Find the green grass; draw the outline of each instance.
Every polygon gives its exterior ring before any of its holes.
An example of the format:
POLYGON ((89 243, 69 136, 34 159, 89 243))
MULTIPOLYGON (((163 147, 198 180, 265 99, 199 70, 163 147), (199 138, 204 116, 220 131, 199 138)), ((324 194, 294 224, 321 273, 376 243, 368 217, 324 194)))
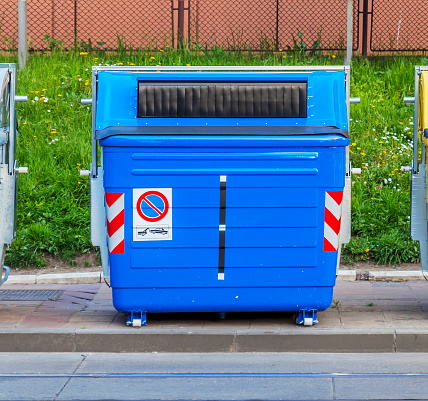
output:
MULTIPOLYGON (((18 94, 29 94, 28 104, 18 104, 18 117, 20 133, 17 145, 17 158, 20 165, 29 166, 29 174, 19 176, 18 221, 17 238, 7 252, 6 263, 16 268, 32 265, 43 266, 45 252, 70 261, 78 254, 91 250, 89 218, 89 190, 88 179, 79 177, 79 169, 90 169, 91 137, 91 107, 80 105, 80 99, 91 96, 91 65, 265 65, 322 65, 343 63, 343 54, 332 54, 324 56, 306 56, 302 54, 230 52, 218 47, 208 52, 173 51, 166 47, 162 51, 154 53, 142 50, 134 52, 124 49, 118 54, 109 54, 103 51, 95 53, 78 53, 55 50, 51 54, 35 53, 30 55, 27 68, 18 74, 18 94)), ((348 262, 371 259, 379 263, 415 262, 419 257, 417 245, 410 239, 409 230, 410 200, 409 189, 410 175, 400 173, 400 165, 409 165, 412 157, 411 140, 413 106, 402 103, 402 96, 413 94, 414 65, 426 62, 422 57, 396 57, 367 59, 355 58, 352 65, 351 96, 361 96, 361 104, 351 105, 351 162, 354 167, 362 167, 362 175, 353 177, 352 214, 352 241, 343 249, 343 261, 348 262)), ((16 62, 14 56, 2 55, 0 62, 16 62)))

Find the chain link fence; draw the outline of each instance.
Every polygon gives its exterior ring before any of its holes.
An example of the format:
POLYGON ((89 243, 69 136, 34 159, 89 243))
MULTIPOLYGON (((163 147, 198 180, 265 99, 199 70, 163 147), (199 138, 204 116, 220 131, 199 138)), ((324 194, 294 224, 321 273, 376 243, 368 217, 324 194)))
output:
MULTIPOLYGON (((167 46, 176 47, 180 45, 194 47, 197 43, 202 50, 219 46, 230 49, 269 50, 346 50, 346 0, 319 0, 309 2, 305 0, 209 0, 95 0, 28 0, 28 41, 30 50, 44 50, 57 46, 71 49, 76 47, 89 50, 100 48, 113 50, 124 49, 148 48, 154 50, 167 46)), ((369 41, 371 52, 428 50, 428 8, 425 0, 353 0, 353 50, 367 48, 369 41), (362 39, 364 31, 367 38, 364 46, 362 39), (364 10, 366 10, 366 25, 364 25, 364 10)), ((17 49, 17 9, 16 0, 1 0, 0 5, 0 50, 13 50, 17 49)))
POLYGON ((372 21, 371 26, 371 31, 370 50, 374 52, 409 51, 428 51, 428 0, 371 0, 372 21))
POLYGON ((234 49, 269 50, 303 50, 307 49, 342 50, 346 49, 346 19, 347 3, 343 0, 336 0, 308 2, 304 0, 268 0, 246 1, 244 5, 241 1, 214 0, 200 0, 194 1, 191 10, 190 36, 191 40, 199 43, 204 47, 223 46, 234 49))

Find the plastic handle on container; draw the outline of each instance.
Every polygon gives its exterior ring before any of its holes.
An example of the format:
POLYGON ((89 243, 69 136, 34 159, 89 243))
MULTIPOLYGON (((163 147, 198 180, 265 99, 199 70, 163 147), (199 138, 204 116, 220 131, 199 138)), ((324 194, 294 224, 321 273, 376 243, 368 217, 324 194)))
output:
POLYGON ((28 167, 19 167, 15 169, 15 172, 21 174, 27 174, 28 172, 28 167))
POLYGON ((403 99, 404 103, 415 103, 415 97, 404 97, 403 99))
POLYGON ((352 97, 348 100, 350 100, 350 103, 354 104, 355 103, 360 103, 361 99, 360 97, 352 97))
POLYGON ((28 97, 24 95, 25 96, 20 96, 16 95, 14 98, 15 102, 26 102, 28 101, 28 97))
POLYGON ((411 172, 411 167, 409 166, 401 166, 401 172, 411 172))
POLYGON ((5 275, 1 280, 1 284, 2 284, 8 279, 10 272, 10 268, 6 266, 3 266, 3 268, 5 271, 5 275))
POLYGON ((84 105, 92 105, 92 99, 90 98, 82 98, 81 100, 81 104, 84 105))
POLYGON ((90 176, 90 170, 80 170, 80 176, 90 176))
POLYGON ((361 174, 361 168, 352 168, 351 171, 352 174, 357 174, 357 175, 361 174))

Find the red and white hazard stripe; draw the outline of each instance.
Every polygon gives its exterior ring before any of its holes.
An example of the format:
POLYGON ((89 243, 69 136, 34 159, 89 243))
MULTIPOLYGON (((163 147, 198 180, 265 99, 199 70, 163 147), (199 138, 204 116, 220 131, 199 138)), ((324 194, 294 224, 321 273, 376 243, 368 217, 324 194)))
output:
POLYGON ((124 193, 109 193, 105 192, 106 206, 107 231, 108 235, 108 248, 110 253, 117 254, 124 254, 124 193))
POLYGON ((327 252, 338 251, 339 245, 339 236, 341 221, 342 203, 343 195, 343 191, 326 191, 325 198, 325 207, 324 230, 324 246, 323 250, 327 252))

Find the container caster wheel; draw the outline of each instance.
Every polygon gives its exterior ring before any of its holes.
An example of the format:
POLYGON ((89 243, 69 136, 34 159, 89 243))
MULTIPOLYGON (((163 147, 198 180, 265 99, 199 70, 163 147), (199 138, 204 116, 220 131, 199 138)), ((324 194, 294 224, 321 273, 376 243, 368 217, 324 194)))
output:
POLYGON ((145 326, 146 324, 146 314, 145 312, 137 311, 132 311, 128 313, 128 318, 126 324, 129 326, 134 327, 138 327, 145 326))
POLYGON ((296 321, 296 324, 299 325, 308 326, 312 326, 318 323, 317 316, 317 310, 305 310, 303 309, 299 311, 296 321))

